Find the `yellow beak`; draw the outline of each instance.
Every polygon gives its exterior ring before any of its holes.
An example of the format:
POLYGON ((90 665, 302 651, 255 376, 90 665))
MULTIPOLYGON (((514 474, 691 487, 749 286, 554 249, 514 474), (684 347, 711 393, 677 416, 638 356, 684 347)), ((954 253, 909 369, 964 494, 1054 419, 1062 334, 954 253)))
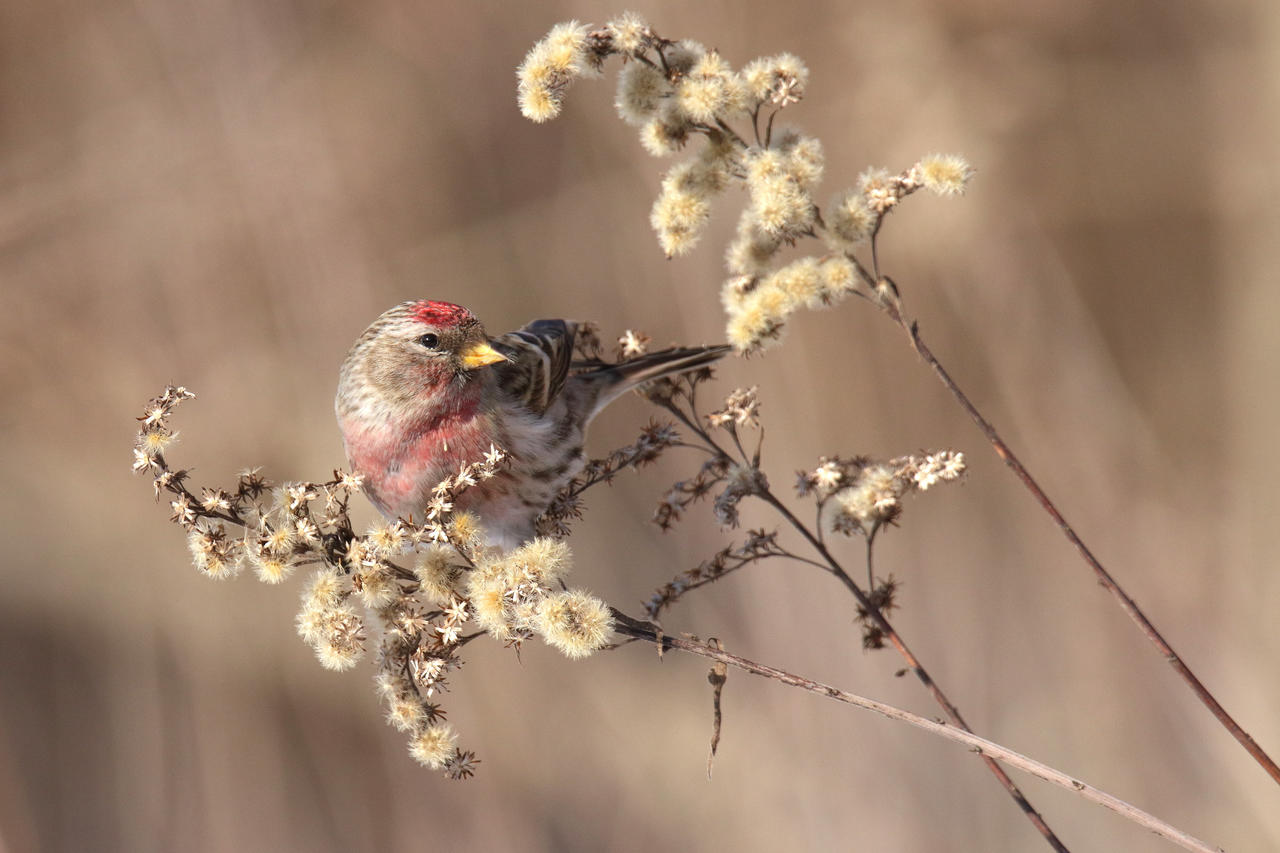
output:
POLYGON ((462 365, 467 369, 474 369, 484 366, 508 360, 505 356, 494 349, 486 342, 481 342, 463 349, 459 354, 462 365))

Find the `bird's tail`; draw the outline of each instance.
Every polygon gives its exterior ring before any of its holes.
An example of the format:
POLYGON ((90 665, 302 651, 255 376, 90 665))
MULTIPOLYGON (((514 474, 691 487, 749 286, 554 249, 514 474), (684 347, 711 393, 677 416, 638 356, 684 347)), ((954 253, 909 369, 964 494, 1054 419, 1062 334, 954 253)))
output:
POLYGON ((732 348, 727 345, 688 348, 674 348, 652 353, 618 364, 599 367, 578 375, 577 380, 597 384, 598 389, 591 417, 627 391, 649 381, 690 371, 710 365, 726 355, 732 348))

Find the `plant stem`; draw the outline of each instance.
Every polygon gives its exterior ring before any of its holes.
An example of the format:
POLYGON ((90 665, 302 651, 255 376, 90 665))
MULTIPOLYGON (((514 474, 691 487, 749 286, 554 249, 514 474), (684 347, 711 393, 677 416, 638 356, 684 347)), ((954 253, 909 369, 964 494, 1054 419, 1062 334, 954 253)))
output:
POLYGON ((888 302, 880 302, 881 307, 905 332, 912 347, 933 371, 942 383, 974 421, 996 452, 1034 497, 1094 572, 1101 586, 1108 590, 1143 633, 1213 715, 1263 768, 1276 783, 1280 785, 1280 767, 1234 719, 1223 707, 1164 638, 1134 601, 1115 580, 1085 544, 1010 448, 959 387, 920 337, 917 323, 907 321, 897 306, 888 302))
POLYGON ((1078 794, 1090 801, 1103 806, 1186 849, 1208 853, 1220 850, 1109 794, 1033 759, 976 735, 846 691, 735 655, 691 638, 660 633, 656 626, 636 620, 612 608, 616 633, 654 643, 664 649, 673 648, 720 662, 754 674, 880 714, 891 719, 910 724, 939 736, 967 746, 990 762, 999 761, 1078 794))
MULTIPOLYGON (((896 649, 910 668, 955 725, 968 732, 972 731, 957 708, 929 674, 885 616, 834 558, 827 549, 772 492, 767 491, 761 497, 778 511, 826 560, 829 571, 841 581, 896 649)), ((1052 848, 1059 851, 1067 850, 1043 818, 1000 765, 989 756, 983 755, 984 762, 1052 848)))
MULTIPOLYGON (((811 531, 767 488, 759 496, 777 510, 817 551, 826 562, 825 568, 840 580, 879 627, 954 724, 968 731, 969 727, 956 707, 926 671, 887 619, 829 552, 822 540, 811 531)), ((1042 816, 998 763, 984 754, 983 759, 988 768, 1051 847, 1059 853, 1069 853, 1068 848, 1061 842, 1042 816)), ((664 407, 716 452, 727 459, 733 459, 699 424, 696 406, 690 396, 690 415, 672 401, 666 403, 664 407)))

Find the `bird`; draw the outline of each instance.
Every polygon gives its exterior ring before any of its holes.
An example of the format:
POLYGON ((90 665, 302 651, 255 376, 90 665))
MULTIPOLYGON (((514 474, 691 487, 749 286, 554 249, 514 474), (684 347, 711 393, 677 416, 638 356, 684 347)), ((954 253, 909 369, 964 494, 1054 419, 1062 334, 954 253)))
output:
POLYGON ((459 492, 452 511, 472 513, 484 531, 485 545, 507 552, 535 538, 535 521, 585 465, 584 445, 588 424, 606 406, 627 391, 655 379, 675 375, 713 364, 731 349, 726 345, 666 349, 615 364, 573 361, 579 323, 563 319, 538 319, 515 331, 491 339, 469 309, 448 302, 411 299, 384 312, 358 338, 342 363, 334 407, 350 467, 360 476, 365 494, 385 517, 422 520, 435 487, 463 465, 480 461, 492 447, 504 451, 505 463, 497 475, 459 492))

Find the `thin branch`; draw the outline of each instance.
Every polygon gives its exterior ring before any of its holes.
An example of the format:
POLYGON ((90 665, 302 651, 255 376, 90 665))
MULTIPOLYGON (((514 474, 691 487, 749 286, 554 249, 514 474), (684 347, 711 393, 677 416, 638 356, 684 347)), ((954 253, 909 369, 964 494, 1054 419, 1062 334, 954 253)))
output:
MULTIPOLYGON (((708 680, 712 687, 713 695, 713 728, 707 762, 707 778, 711 779, 714 761, 720 740, 722 727, 722 693, 723 687, 727 680, 727 664, 722 661, 716 661, 708 674, 708 680)), ((707 642, 708 647, 723 651, 723 647, 717 638, 709 638, 707 642)))
POLYGON ((731 422, 726 427, 741 458, 748 464, 750 459, 742 444, 736 428, 731 422))
MULTIPOLYGON (((759 496, 777 510, 817 551, 826 562, 825 569, 841 581, 893 645, 910 668, 955 725, 969 731, 968 726, 958 709, 927 672, 880 610, 833 557, 822 540, 813 533, 767 488, 759 496)), ((1068 848, 1061 842, 1042 816, 998 763, 984 754, 983 759, 990 771, 1052 848, 1059 853, 1069 853, 1068 848)), ((731 458, 698 423, 696 410, 688 417, 672 399, 662 405, 710 447, 727 458, 731 458)))
POLYGON ((726 134, 737 144, 744 149, 749 147, 747 142, 722 119, 717 116, 716 123, 717 127, 726 134))
POLYGON ((614 609, 615 631, 626 636, 654 643, 665 649, 673 648, 706 658, 813 693, 874 712, 891 719, 907 723, 946 739, 963 744, 989 760, 996 760, 1082 796, 1088 800, 1102 806, 1184 848, 1202 853, 1221 853, 1221 848, 1214 847, 1116 797, 1044 764, 989 740, 945 724, 935 722, 901 709, 841 690, 832 686, 738 656, 690 638, 660 633, 656 626, 636 620, 614 609))
POLYGON ((865 557, 867 569, 868 592, 874 591, 876 586, 874 576, 873 550, 875 535, 878 529, 878 527, 869 532, 865 537, 865 557))
MULTIPOLYGON (((835 559, 826 548, 772 492, 766 491, 761 497, 773 506, 822 556, 828 562, 828 570, 840 580, 899 653, 912 671, 955 725, 966 731, 971 731, 959 710, 923 666, 882 612, 835 559)), ((989 756, 983 755, 983 759, 991 772, 1023 811, 1051 847, 1058 851, 1067 851, 1065 845, 1060 841, 1044 819, 1000 765, 989 756)))
POLYGON ((882 302, 881 307, 905 332, 912 347, 933 371, 942 383, 974 421, 997 453, 1033 496, 1094 572, 1101 586, 1108 590, 1143 633, 1213 715, 1260 765, 1276 783, 1280 785, 1280 767, 1223 707, 1164 638, 1135 602, 1106 570, 991 424, 983 416, 959 387, 922 340, 916 323, 907 321, 898 308, 891 303, 882 302))
POLYGON ((874 273, 874 277, 877 281, 881 279, 878 257, 878 235, 884 220, 883 214, 878 217, 869 237, 872 259, 872 265, 874 273))
POLYGON ((721 581, 727 576, 751 565, 770 559, 787 559, 809 565, 824 571, 829 571, 825 564, 787 551, 773 544, 776 550, 754 553, 742 553, 750 547, 749 541, 740 548, 727 548, 716 554, 713 558, 694 568, 681 573, 658 589, 645 605, 649 618, 656 620, 662 611, 672 606, 685 595, 704 586, 721 581))

